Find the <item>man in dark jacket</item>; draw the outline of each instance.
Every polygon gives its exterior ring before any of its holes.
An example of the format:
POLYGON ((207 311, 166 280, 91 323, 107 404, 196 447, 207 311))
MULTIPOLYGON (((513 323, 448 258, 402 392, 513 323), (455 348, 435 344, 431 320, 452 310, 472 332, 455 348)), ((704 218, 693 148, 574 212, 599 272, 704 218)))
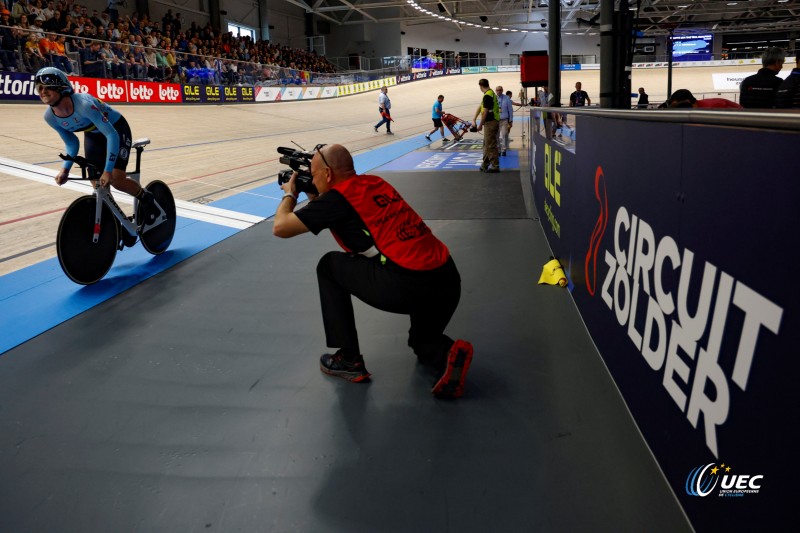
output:
POLYGON ((797 50, 796 66, 785 80, 778 88, 775 99, 775 107, 781 109, 800 109, 800 50, 797 50))
POLYGON ((754 108, 769 109, 774 107, 776 93, 783 80, 778 75, 782 68, 785 60, 785 53, 780 47, 769 47, 762 56, 762 68, 755 74, 744 79, 740 87, 740 104, 746 108, 754 108))

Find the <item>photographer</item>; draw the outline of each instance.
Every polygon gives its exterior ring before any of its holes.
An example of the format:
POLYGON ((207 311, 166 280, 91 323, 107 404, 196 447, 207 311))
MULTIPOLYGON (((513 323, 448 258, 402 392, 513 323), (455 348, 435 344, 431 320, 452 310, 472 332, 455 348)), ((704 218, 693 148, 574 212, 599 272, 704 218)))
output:
POLYGON ((351 298, 355 296, 372 307, 394 313, 410 315, 409 345, 422 363, 432 366, 442 373, 431 390, 437 397, 456 398, 463 394, 464 382, 472 357, 472 345, 464 340, 454 341, 443 333, 460 300, 460 276, 448 250, 392 186, 377 176, 356 174, 350 152, 341 145, 321 145, 310 160, 310 172, 316 192, 303 182, 302 187, 312 201, 294 213, 298 189, 298 169, 282 187, 285 193, 275 215, 273 234, 286 239, 310 231, 316 235, 327 227, 345 252, 328 252, 316 266, 327 346, 339 349, 333 354, 323 354, 320 360, 322 372, 356 382, 367 381, 369 377, 359 346, 351 298))

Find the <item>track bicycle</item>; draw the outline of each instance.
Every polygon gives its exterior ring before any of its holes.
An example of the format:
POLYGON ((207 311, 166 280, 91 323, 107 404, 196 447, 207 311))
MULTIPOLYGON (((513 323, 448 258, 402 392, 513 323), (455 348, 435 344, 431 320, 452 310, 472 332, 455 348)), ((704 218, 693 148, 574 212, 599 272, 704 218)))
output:
MULTIPOLYGON (((76 199, 65 211, 59 225, 57 235, 57 255, 63 271, 75 283, 86 285, 92 284, 103 278, 112 266, 118 250, 135 245, 138 239, 149 253, 157 255, 166 251, 172 240, 176 225, 176 210, 174 198, 169 188, 164 182, 157 180, 150 182, 146 187, 155 200, 153 210, 159 210, 154 220, 147 220, 155 213, 145 213, 145 208, 134 198, 134 216, 127 217, 114 199, 108 187, 102 187, 99 183, 100 171, 84 157, 59 154, 61 158, 75 163, 81 167, 81 178, 68 177, 72 180, 92 180, 94 192, 76 199)), ((134 142, 131 148, 136 150, 136 167, 134 172, 130 172, 126 175, 139 183, 141 157, 145 146, 150 143, 150 139, 144 138, 134 142)))

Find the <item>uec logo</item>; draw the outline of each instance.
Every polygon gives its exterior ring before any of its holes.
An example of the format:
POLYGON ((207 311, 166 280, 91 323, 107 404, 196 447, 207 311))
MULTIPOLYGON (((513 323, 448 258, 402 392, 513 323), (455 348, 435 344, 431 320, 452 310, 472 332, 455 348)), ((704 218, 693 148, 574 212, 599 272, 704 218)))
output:
POLYGON ((704 497, 709 495, 714 489, 719 479, 717 476, 708 475, 707 472, 715 463, 710 463, 704 466, 699 466, 693 469, 689 474, 686 481, 685 488, 687 495, 704 497))

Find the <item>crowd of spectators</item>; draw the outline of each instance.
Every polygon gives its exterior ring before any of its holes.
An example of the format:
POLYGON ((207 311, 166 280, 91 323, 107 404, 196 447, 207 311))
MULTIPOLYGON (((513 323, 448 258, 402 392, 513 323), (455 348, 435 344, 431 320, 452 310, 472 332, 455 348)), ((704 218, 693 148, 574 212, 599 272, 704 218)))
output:
POLYGON ((229 84, 278 81, 282 83, 299 84, 310 82, 317 73, 333 73, 336 69, 326 58, 317 54, 260 40, 255 42, 248 36, 236 36, 229 32, 222 33, 207 23, 203 28, 193 22, 185 28, 180 13, 173 15, 171 8, 160 21, 135 13, 122 15, 115 8, 99 12, 71 0, 0 0, 0 58, 4 69, 34 73, 43 66, 55 66, 66 72, 96 77, 191 83, 229 84))

